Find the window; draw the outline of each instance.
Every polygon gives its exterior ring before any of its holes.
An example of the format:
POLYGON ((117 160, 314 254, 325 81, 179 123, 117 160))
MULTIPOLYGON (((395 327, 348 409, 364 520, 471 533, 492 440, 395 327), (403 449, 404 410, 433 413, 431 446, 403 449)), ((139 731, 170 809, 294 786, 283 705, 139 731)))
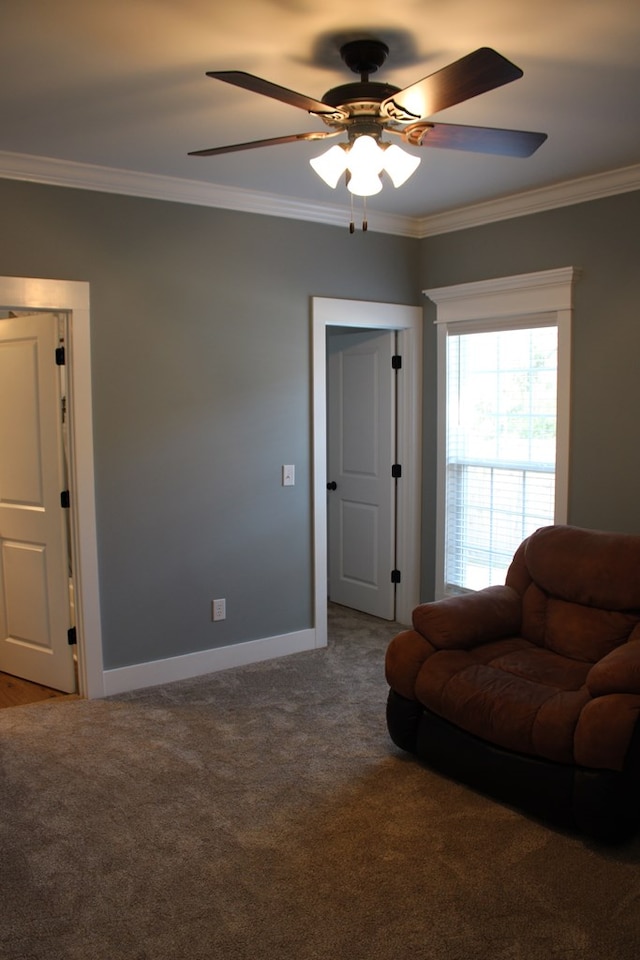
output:
POLYGON ((555 325, 470 333, 451 333, 447 339, 447 382, 445 484, 445 583, 447 592, 458 589, 477 589, 495 583, 504 583, 505 572, 518 544, 537 527, 554 522, 555 510, 557 329, 555 325))
POLYGON ((437 597, 504 582, 506 570, 519 543, 539 526, 566 521, 571 294, 573 269, 424 291, 437 304, 439 401, 437 597))

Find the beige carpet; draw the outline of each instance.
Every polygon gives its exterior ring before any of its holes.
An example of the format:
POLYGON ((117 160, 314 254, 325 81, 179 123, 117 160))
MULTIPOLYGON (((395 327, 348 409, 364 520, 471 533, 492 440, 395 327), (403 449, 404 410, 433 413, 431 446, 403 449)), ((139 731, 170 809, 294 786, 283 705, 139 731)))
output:
POLYGON ((336 608, 331 610, 330 648, 101 701, 46 702, 0 712, 0 796, 2 807, 0 955, 7 960, 337 960, 584 960, 636 960, 640 955, 640 841, 614 849, 550 828, 432 773, 393 747, 386 733, 383 654, 395 627, 336 608))

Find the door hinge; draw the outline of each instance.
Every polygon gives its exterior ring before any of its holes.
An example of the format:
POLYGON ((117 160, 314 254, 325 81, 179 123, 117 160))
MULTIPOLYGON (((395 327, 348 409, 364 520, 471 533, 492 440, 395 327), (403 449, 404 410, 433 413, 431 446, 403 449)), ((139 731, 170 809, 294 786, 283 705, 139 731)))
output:
POLYGON ((400 370, 402 367, 402 355, 393 355, 391 359, 392 361, 392 369, 396 370, 400 370))
POLYGON ((66 362, 65 351, 65 346, 60 346, 55 349, 55 361, 56 365, 60 366, 64 366, 66 362))
POLYGON ((77 638, 76 627, 72 627, 67 630, 68 640, 68 644, 72 646, 77 644, 77 638))
POLYGON ((61 507, 66 509, 70 508, 70 494, 69 490, 64 490, 66 491, 62 491, 60 495, 61 507))
POLYGON ((397 569, 391 570, 391 581, 393 584, 397 584, 401 582, 401 572, 397 569))
POLYGON ((391 468, 391 474, 393 479, 398 479, 402 477, 402 468, 401 464, 393 464, 391 468))

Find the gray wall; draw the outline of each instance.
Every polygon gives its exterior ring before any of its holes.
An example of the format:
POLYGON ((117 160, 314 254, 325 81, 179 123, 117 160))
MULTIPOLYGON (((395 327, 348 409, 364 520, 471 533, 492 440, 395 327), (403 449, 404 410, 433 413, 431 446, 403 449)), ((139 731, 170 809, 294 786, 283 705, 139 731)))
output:
POLYGON ((0 274, 81 280, 91 283, 92 357, 98 538, 105 668, 111 668, 312 627, 310 296, 327 296, 419 304, 417 277, 418 247, 416 241, 370 233, 350 236, 347 229, 178 204, 0 180, 3 229, 0 238, 0 274), (227 621, 211 624, 209 602, 215 597, 227 598, 227 621), (282 489, 280 470, 283 463, 296 464, 296 487, 282 489))
POLYGON ((425 304, 424 456, 422 598, 433 597, 435 508, 435 308, 420 295, 424 288, 567 266, 583 271, 575 292, 569 518, 574 524, 640 533, 638 358, 640 354, 640 191, 417 241, 283 219, 0 180, 0 203, 4 228, 0 236, 0 274, 81 280, 91 282, 97 512, 105 667, 110 668, 303 629, 312 625, 310 296, 323 296, 425 304), (227 598, 228 620, 212 625, 209 605, 213 596, 227 598), (281 464, 296 463, 296 487, 280 487, 281 464))
MULTIPOLYGON (((569 522, 587 527, 640 533, 640 238, 640 192, 635 192, 421 240, 420 284, 422 289, 568 266, 576 266, 582 274, 575 288, 572 357, 569 522)), ((435 525, 435 352, 434 305, 428 300, 425 309, 425 461, 423 544, 423 598, 432 598, 434 577, 433 540, 435 525)))

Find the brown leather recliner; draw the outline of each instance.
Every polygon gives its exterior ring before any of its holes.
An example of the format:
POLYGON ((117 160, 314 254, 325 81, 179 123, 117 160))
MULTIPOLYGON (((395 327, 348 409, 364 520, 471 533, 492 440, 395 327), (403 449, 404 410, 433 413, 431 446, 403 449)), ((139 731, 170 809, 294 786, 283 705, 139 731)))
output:
POLYGON ((640 815, 640 536, 593 531, 569 526, 542 527, 520 545, 509 568, 504 585, 420 605, 413 612, 413 629, 402 632, 391 641, 386 655, 386 674, 390 689, 386 718, 393 741, 440 771, 531 812, 606 840, 622 840, 635 831, 640 815))

